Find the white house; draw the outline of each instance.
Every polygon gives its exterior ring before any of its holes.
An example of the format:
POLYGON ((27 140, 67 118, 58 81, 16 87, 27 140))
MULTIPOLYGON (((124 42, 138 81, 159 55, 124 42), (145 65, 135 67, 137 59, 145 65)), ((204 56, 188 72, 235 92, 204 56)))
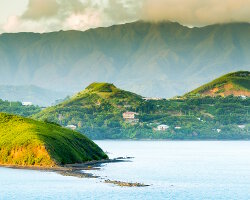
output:
POLYGON ((22 102, 22 105, 25 106, 32 106, 34 104, 31 102, 22 102))
POLYGON ((176 126, 176 127, 174 128, 178 130, 182 128, 180 126, 176 126))
POLYGON ((143 100, 147 101, 152 100, 156 101, 159 100, 163 100, 163 98, 153 97, 144 97, 143 100))
POLYGON ((158 127, 157 125, 157 130, 160 131, 164 131, 170 128, 169 127, 168 125, 159 125, 158 127))
POLYGON ((243 95, 240 95, 240 96, 243 100, 247 99, 247 96, 243 95))
POLYGON ((65 127, 72 130, 76 130, 77 127, 74 125, 68 125, 65 127))
POLYGON ((221 129, 216 129, 219 134, 221 131, 221 129))
POLYGON ((239 125, 237 126, 241 129, 243 129, 247 126, 245 125, 239 125))

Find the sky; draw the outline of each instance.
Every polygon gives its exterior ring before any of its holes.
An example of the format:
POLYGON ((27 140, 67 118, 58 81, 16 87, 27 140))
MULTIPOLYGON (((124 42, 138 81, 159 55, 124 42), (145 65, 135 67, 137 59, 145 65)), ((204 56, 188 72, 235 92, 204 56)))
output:
POLYGON ((62 30, 85 30, 92 28, 103 26, 107 26, 140 20, 152 21, 156 22, 165 20, 178 22, 184 25, 191 26, 203 26, 216 23, 241 22, 246 22, 250 23, 250 0, 7 0, 0 0, 0 33, 7 32, 46 32, 62 30))

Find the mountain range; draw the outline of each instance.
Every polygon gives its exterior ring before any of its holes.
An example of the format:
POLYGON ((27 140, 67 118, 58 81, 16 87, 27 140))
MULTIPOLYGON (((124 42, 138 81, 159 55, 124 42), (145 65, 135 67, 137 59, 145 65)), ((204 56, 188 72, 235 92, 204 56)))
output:
POLYGON ((228 72, 250 69, 250 23, 238 23, 218 24, 201 27, 190 28, 173 22, 162 22, 156 23, 139 21, 131 23, 102 28, 91 29, 83 32, 79 31, 63 31, 47 33, 5 33, 0 35, 0 84, 29 85, 37 85, 52 90, 76 92, 81 90, 92 82, 111 82, 121 88, 135 92, 143 96, 154 97, 172 97, 176 95, 181 95, 228 72))

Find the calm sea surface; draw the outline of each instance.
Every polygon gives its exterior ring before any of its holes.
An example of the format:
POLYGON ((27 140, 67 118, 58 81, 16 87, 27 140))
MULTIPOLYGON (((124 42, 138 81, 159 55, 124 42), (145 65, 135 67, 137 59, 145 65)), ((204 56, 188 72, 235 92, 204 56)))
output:
POLYGON ((53 200, 72 199, 102 199, 106 200, 115 199, 157 199, 186 199, 212 199, 210 200, 221 199, 225 200, 232 199, 250 199, 250 142, 237 141, 237 142, 225 141, 221 142, 207 141, 208 142, 196 141, 175 142, 169 141, 95 141, 105 151, 109 152, 109 157, 130 156, 135 157, 129 162, 104 164, 100 171, 94 171, 93 173, 102 177, 98 179, 84 179, 73 177, 65 177, 52 172, 46 172, 0 168, 0 199, 49 199, 53 200), (103 179, 107 179, 132 182, 139 182, 152 185, 150 187, 138 188, 123 188, 109 184, 103 183, 103 179))

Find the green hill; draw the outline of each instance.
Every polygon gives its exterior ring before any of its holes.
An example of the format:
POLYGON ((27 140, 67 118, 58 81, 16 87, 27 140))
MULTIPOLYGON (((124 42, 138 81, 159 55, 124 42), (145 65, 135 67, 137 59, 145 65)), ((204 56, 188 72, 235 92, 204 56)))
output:
POLYGON ((75 163, 81 163, 86 161, 104 159, 108 156, 93 142, 81 134, 61 127, 55 124, 40 122, 18 116, 0 113, 0 165, 34 166, 37 167, 54 167, 59 165, 75 163))
POLYGON ((122 90, 109 83, 93 83, 83 91, 58 105, 46 109, 37 114, 33 115, 34 118, 44 121, 50 121, 58 123, 64 126, 71 125, 75 125, 78 131, 86 135, 92 139, 250 139, 249 129, 250 125, 250 98, 245 98, 231 96, 225 97, 206 97, 167 99, 148 99, 144 100, 141 96, 127 91, 122 90), (127 111, 136 112, 134 120, 123 119, 123 113, 127 111), (161 124, 170 126, 167 130, 163 131, 157 130, 157 126, 161 124))
POLYGON ((80 92, 71 98, 55 106, 50 107, 33 116, 38 119, 52 121, 66 125, 73 124, 81 126, 81 122, 86 121, 84 120, 90 118, 96 121, 98 121, 99 112, 100 113, 107 115, 112 122, 112 118, 118 114, 120 114, 124 111, 129 110, 135 111, 136 109, 143 100, 142 97, 133 93, 119 89, 112 84, 108 83, 93 83, 84 90, 80 92), (61 115, 61 119, 59 119, 59 115, 61 115))
POLYGON ((139 21, 132 23, 122 24, 109 27, 92 29, 83 32, 79 31, 62 31, 47 33, 5 33, 0 35, 0 84, 26 85, 31 84, 58 91, 79 91, 93 81, 104 82, 111 82, 120 87, 144 96, 165 97, 170 97, 183 94, 215 78, 232 71, 249 70, 250 62, 250 23, 242 23, 217 24, 203 27, 190 28, 174 22, 168 22, 154 23, 139 21))
MULTIPOLYGON (((107 129, 112 128, 120 127, 123 122, 122 113, 128 110, 131 111, 136 111, 139 106, 143 103, 142 97, 136 94, 126 91, 119 89, 112 84, 108 83, 93 83, 84 90, 80 92, 68 100, 59 104, 55 106, 50 107, 33 116, 35 119, 51 121, 55 122, 64 126, 71 125, 76 125, 81 132, 86 133, 92 130, 96 130, 96 134, 102 134, 103 130, 101 127, 105 126, 107 129), (101 131, 97 131, 98 129, 101 131)), ((92 138, 100 138, 98 136, 92 138)))
POLYGON ((202 96, 227 96, 231 95, 238 96, 245 96, 250 97, 250 72, 248 71, 237 71, 239 72, 230 73, 225 75, 221 77, 190 92, 183 96, 189 97, 202 96))

